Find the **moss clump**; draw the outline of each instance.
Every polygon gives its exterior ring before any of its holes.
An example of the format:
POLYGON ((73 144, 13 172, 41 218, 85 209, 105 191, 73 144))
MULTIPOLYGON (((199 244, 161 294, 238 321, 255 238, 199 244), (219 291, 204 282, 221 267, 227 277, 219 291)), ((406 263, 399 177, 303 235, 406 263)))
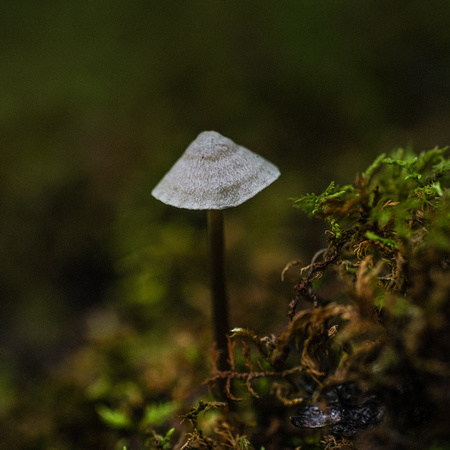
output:
MULTIPOLYGON (((294 200, 294 206, 312 217, 321 219, 327 223, 327 248, 319 251, 311 263, 301 270, 302 275, 296 286, 296 295, 286 311, 291 320, 278 336, 261 338, 248 330, 236 329, 231 337, 229 358, 233 361, 232 370, 225 372, 214 371, 210 381, 226 378, 229 397, 233 398, 233 380, 241 380, 250 394, 258 399, 255 415, 261 428, 280 423, 276 432, 284 436, 283 448, 295 447, 295 439, 299 439, 305 449, 310 441, 317 445, 320 439, 324 448, 364 448, 370 442, 373 448, 428 448, 430 442, 449 442, 449 429, 445 426, 448 403, 448 378, 450 374, 450 333, 448 325, 450 317, 450 219, 449 160, 445 157, 446 149, 434 149, 417 155, 400 149, 389 157, 382 155, 350 185, 339 186, 332 182, 322 194, 310 194, 294 200), (293 423, 304 428, 294 437, 285 416, 287 410, 294 414, 293 423), (237 342, 241 342, 242 357, 235 357, 237 342), (261 383, 264 378, 277 381, 261 383), (345 417, 344 410, 354 415, 345 417), (317 428, 314 434, 309 428, 317 428)), ((265 433, 265 439, 255 435, 255 444, 267 445, 271 438, 265 433)))

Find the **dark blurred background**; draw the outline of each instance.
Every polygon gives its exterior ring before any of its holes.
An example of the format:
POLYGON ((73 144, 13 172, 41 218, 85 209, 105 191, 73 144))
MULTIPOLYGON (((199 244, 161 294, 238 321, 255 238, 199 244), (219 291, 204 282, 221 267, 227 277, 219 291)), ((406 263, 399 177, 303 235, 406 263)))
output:
POLYGON ((227 251, 233 326, 246 326, 268 334, 284 316, 298 272, 292 268, 283 284, 279 276, 286 262, 300 258, 305 264, 324 243, 323 228, 292 208, 289 198, 323 190, 331 180, 349 184, 378 154, 402 145, 421 150, 450 143, 450 2, 446 0, 398 1, 385 0, 195 1, 39 0, 3 0, 0 4, 0 318, 0 394, 7 392, 12 379, 38 377, 83 341, 85 330, 125 320, 138 330, 182 328, 189 334, 193 322, 208 330, 208 286, 204 213, 169 208, 151 197, 151 190, 200 131, 213 129, 269 159, 281 169, 281 178, 249 202, 227 212, 227 251))

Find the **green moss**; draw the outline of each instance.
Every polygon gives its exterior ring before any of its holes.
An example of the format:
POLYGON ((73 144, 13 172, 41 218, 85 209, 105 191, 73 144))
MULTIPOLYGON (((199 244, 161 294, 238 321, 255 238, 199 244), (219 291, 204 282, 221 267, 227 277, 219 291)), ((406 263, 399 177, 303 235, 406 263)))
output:
MULTIPOLYGON (((258 387, 268 388, 266 383, 257 385, 255 379, 271 380, 273 401, 292 409, 297 405, 326 400, 327 392, 351 382, 379 398, 385 412, 383 423, 371 432, 388 445, 412 448, 425 448, 432 438, 442 439, 446 432, 444 424, 446 378, 450 373, 448 361, 450 335, 447 327, 450 298, 449 268, 450 248, 449 161, 446 157, 447 149, 436 148, 416 155, 409 150, 399 149, 390 156, 380 155, 368 169, 357 176, 353 184, 339 186, 332 181, 322 194, 309 194, 293 200, 294 206, 310 216, 325 221, 328 247, 319 252, 310 264, 301 271, 302 275, 296 286, 297 294, 287 310, 291 322, 275 337, 261 337, 249 330, 238 328, 232 333, 233 349, 229 360, 241 361, 236 355, 239 339, 246 364, 233 364, 233 370, 224 373, 216 372, 212 379, 241 380, 253 398, 264 398, 264 394, 258 387), (397 443, 390 442, 388 435, 399 435, 397 443), (256 352, 254 356, 248 345, 256 352)), ((351 440, 338 440, 325 438, 326 448, 354 448, 351 440)), ((307 445, 310 434, 306 432, 302 445, 307 445)))

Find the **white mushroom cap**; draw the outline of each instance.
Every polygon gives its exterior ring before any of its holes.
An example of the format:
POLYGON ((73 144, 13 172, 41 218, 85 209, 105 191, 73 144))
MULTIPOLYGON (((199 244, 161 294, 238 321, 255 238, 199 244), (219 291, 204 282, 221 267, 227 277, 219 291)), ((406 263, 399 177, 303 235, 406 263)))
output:
POLYGON ((236 144, 231 140, 214 131, 206 131, 199 134, 197 138, 192 142, 180 158, 152 191, 153 196, 166 204, 185 209, 206 210, 214 209, 219 210, 239 205, 254 196, 278 178, 280 173, 277 167, 262 157, 243 147, 236 144))

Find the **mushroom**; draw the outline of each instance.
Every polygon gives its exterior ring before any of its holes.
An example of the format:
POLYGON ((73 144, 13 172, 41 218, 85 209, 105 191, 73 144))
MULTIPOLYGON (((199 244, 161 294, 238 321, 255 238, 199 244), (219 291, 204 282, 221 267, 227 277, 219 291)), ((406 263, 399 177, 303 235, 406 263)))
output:
POLYGON ((208 222, 208 232, 211 272, 212 312, 215 342, 220 353, 218 368, 223 371, 226 365, 227 345, 227 334, 229 330, 228 307, 224 271, 224 241, 223 210, 244 203, 278 178, 280 174, 278 168, 267 160, 214 131, 201 132, 170 170, 153 190, 152 195, 163 203, 180 208, 195 210, 207 210, 208 222))

